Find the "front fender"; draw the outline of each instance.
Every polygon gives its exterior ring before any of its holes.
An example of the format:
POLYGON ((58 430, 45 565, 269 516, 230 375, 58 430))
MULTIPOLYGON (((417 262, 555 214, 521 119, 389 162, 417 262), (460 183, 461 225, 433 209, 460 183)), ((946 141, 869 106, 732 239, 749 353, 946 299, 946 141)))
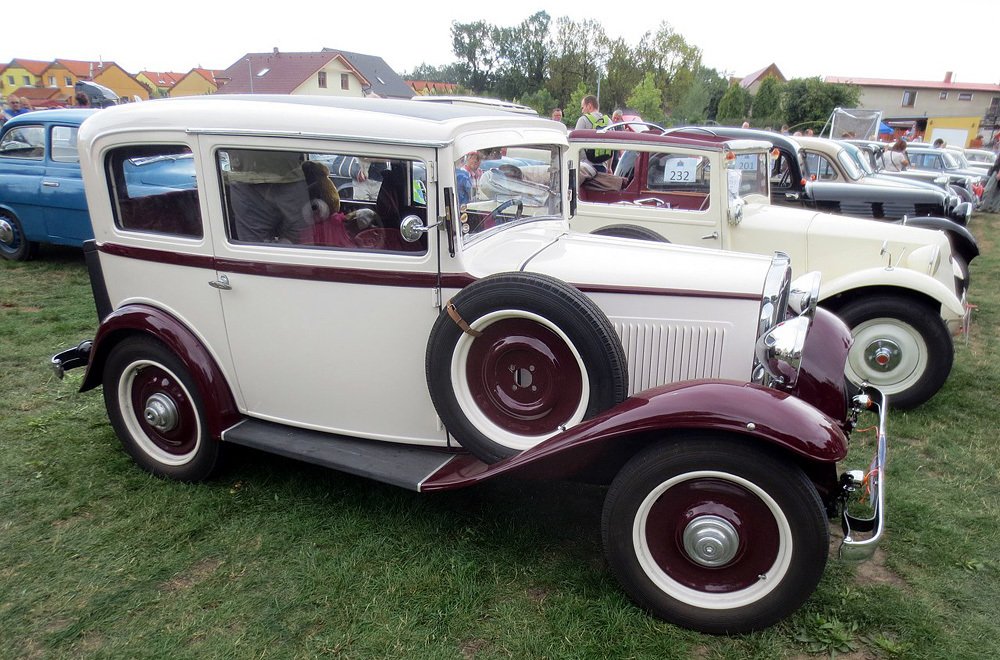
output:
POLYGON ((642 392, 601 414, 512 457, 491 465, 472 461, 458 469, 451 468, 431 477, 420 486, 423 491, 452 489, 511 472, 542 478, 571 478, 600 472, 606 480, 638 450, 650 442, 669 441, 674 432, 710 432, 740 436, 747 442, 792 454, 809 464, 833 464, 846 457, 847 437, 837 422, 803 401, 786 393, 754 384, 723 380, 699 380, 671 384, 642 392))
POLYGON ((86 391, 101 385, 105 363, 110 352, 119 341, 130 335, 139 334, 149 335, 162 342, 182 361, 196 383, 205 404, 206 423, 212 436, 220 438, 222 431, 238 422, 241 418, 234 399, 227 383, 214 359, 192 332, 173 316, 162 310, 148 305, 135 304, 122 307, 105 317, 101 323, 94 339, 90 358, 80 391, 86 391))
POLYGON ((890 287, 902 289, 922 294, 940 303, 942 307, 942 317, 947 320, 953 318, 963 318, 965 311, 961 301, 954 292, 938 280, 926 274, 903 267, 880 267, 853 271, 843 276, 823 280, 820 297, 822 301, 853 290, 874 287, 890 287))
POLYGON ((967 228, 949 219, 929 216, 908 218, 904 221, 906 226, 924 228, 943 231, 948 238, 953 252, 964 260, 967 265, 981 253, 975 238, 967 228))

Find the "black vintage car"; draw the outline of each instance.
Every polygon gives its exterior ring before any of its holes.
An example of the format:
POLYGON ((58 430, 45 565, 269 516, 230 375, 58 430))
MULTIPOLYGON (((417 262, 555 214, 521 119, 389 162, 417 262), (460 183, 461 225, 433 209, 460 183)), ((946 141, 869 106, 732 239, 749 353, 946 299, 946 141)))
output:
POLYGON ((963 175, 954 175, 938 171, 912 168, 908 168, 904 171, 887 171, 885 165, 887 145, 878 141, 850 139, 840 141, 849 149, 848 145, 852 145, 858 149, 862 158, 862 167, 868 175, 889 176, 906 181, 928 183, 951 192, 959 197, 962 202, 968 202, 974 206, 978 201, 977 195, 972 190, 977 178, 963 175))
POLYGON ((902 222, 908 225, 940 230, 947 234, 955 254, 967 264, 979 254, 978 243, 966 227, 972 212, 972 205, 946 190, 920 183, 915 184, 898 178, 866 176, 854 163, 853 159, 829 158, 811 150, 805 150, 795 138, 769 131, 724 127, 701 128, 721 136, 769 141, 777 151, 771 175, 771 200, 773 204, 800 206, 825 212, 884 221, 902 222))

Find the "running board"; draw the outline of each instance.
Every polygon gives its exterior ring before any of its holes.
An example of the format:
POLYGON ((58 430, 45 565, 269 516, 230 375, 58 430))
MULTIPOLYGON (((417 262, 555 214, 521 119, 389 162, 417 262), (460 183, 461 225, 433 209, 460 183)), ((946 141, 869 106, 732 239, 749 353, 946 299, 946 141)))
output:
POLYGON ((222 433, 223 441, 236 444, 372 479, 419 492, 421 484, 458 455, 441 449, 373 440, 368 440, 304 429, 253 419, 245 419, 222 433))

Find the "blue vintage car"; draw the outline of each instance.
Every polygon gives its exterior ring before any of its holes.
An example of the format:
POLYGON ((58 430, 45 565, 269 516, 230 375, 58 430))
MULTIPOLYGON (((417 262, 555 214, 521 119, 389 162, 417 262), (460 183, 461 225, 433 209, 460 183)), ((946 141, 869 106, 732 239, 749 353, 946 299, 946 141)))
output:
MULTIPOLYGON (((8 121, 0 132, 0 257, 11 260, 26 260, 33 257, 40 243, 45 243, 78 247, 94 237, 84 192, 76 143, 78 128, 87 118, 99 111, 91 109, 65 109, 26 113, 8 121)), ((195 184, 193 157, 187 153, 168 156, 159 155, 153 158, 134 158, 124 167, 126 183, 134 197, 168 189, 194 188, 195 184)))

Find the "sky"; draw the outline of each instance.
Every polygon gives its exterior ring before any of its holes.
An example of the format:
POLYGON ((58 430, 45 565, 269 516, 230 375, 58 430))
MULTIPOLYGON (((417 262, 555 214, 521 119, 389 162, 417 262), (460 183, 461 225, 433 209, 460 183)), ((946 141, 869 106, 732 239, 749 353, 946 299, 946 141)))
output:
POLYGON ((270 15, 262 4, 176 0, 149 10, 108 3, 99 10, 79 11, 79 0, 48 0, 43 21, 35 11, 28 27, 6 27, 0 36, 0 64, 15 58, 37 59, 113 60, 133 74, 141 70, 186 72, 195 66, 224 70, 247 52, 317 51, 325 47, 381 56, 398 73, 408 72, 421 63, 440 65, 452 62, 450 23, 482 20, 498 26, 513 26, 542 9, 552 17, 595 18, 608 34, 634 44, 665 21, 689 43, 702 49, 703 63, 723 73, 742 77, 774 62, 787 78, 834 76, 941 81, 949 71, 957 82, 1000 84, 1000 62, 995 37, 1000 21, 1000 3, 995 0, 955 0, 934 4, 847 0, 798 5, 811 11, 796 11, 796 3, 713 1, 634 3, 589 0, 469 2, 459 4, 389 0, 344 3, 302 0, 284 5, 272 2, 270 15))

